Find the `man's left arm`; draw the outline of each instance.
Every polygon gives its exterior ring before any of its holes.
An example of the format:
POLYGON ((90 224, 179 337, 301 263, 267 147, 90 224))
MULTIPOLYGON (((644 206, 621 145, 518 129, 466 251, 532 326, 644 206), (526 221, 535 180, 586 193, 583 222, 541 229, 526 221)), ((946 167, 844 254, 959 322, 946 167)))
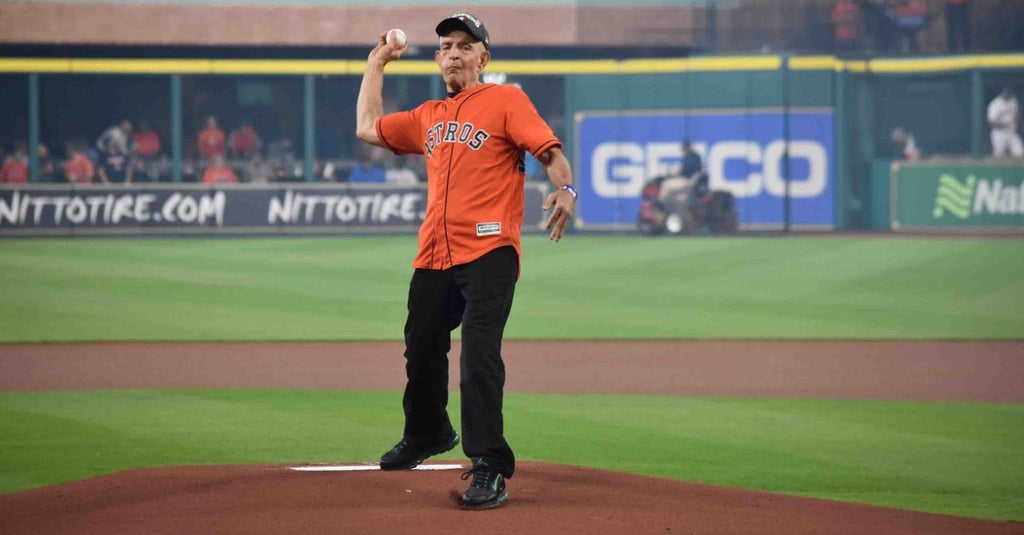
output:
POLYGON ((538 155, 537 158, 544 166, 549 179, 556 189, 548 195, 543 205, 543 211, 553 209, 544 228, 551 230, 550 239, 554 241, 559 241, 572 219, 577 195, 572 185, 572 173, 570 163, 557 145, 538 155))

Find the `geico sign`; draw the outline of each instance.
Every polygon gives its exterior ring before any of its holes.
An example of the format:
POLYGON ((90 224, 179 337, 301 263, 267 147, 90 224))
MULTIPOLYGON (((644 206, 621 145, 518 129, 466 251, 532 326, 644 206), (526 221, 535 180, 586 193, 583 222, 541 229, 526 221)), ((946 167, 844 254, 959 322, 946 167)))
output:
MULTIPOLYGON (((722 141, 712 144, 709 150, 706 144, 694 143, 695 152, 706 155, 705 164, 712 189, 730 191, 735 197, 753 197, 765 192, 771 195, 781 197, 785 195, 785 181, 782 173, 786 143, 782 140, 776 140, 764 146, 752 141, 722 141), (735 160, 746 162, 752 170, 745 176, 726 176, 726 163, 735 160)), ((608 142, 596 146, 591 158, 593 188, 599 196, 611 198, 626 198, 639 196, 646 180, 678 170, 681 157, 681 148, 679 142, 627 143, 608 142)), ((808 173, 805 178, 790 181, 790 197, 817 197, 827 186, 828 159, 824 145, 812 140, 791 140, 789 146, 791 163, 797 159, 807 162, 808 173)))

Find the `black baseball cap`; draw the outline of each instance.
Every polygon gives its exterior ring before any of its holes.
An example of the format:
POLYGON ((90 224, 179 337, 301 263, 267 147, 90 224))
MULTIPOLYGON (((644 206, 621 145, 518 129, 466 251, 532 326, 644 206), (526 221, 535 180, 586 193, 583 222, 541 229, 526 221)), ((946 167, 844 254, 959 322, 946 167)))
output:
POLYGON ((464 31, 483 43, 486 49, 489 49, 489 35, 487 30, 481 21, 474 16, 468 13, 463 12, 454 14, 446 18, 439 23, 435 30, 438 36, 443 37, 454 31, 464 31))

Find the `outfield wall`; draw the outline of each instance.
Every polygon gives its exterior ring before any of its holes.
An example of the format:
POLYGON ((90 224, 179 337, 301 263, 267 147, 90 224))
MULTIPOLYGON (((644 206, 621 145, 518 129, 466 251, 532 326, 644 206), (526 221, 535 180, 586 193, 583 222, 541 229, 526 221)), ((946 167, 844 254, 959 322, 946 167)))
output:
MULTIPOLYGON (((679 165, 681 139, 692 140, 711 171, 712 186, 734 192, 742 229, 872 229, 872 215, 889 211, 887 206, 873 206, 880 197, 871 187, 872 165, 892 154, 889 133, 898 126, 914 134, 925 159, 938 155, 980 159, 990 151, 984 114, 987 102, 1005 85, 1024 93, 1024 54, 840 61, 830 56, 765 55, 752 56, 540 61, 494 59, 484 81, 519 85, 528 93, 564 143, 584 195, 579 206, 580 229, 629 229, 634 225, 639 185, 679 165)), ((145 115, 160 126, 171 165, 162 182, 186 182, 182 164, 194 149, 195 134, 207 114, 216 113, 227 131, 245 117, 254 117, 267 139, 286 138, 292 140, 301 180, 319 180, 314 171, 321 160, 338 159, 344 168, 363 156, 354 134, 354 105, 364 62, 355 60, 316 60, 0 58, 0 84, 6 97, 0 105, 17 137, 56 146, 73 134, 91 141, 117 118, 145 115)), ((445 94, 433 61, 412 58, 389 65, 384 97, 390 109, 402 109, 445 94)), ((544 178, 535 161, 530 179, 544 178)))

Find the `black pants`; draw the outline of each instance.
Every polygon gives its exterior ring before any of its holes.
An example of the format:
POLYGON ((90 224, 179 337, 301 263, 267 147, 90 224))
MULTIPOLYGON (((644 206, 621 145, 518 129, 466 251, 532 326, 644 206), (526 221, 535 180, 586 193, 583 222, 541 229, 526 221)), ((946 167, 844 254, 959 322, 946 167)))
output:
POLYGON ((501 355, 503 331, 511 309, 519 261, 515 249, 508 246, 491 251, 473 262, 444 270, 415 269, 410 285, 407 321, 405 327, 407 385, 403 400, 405 419, 404 439, 412 443, 435 442, 450 435, 453 429, 446 410, 448 399, 448 355, 451 345, 451 332, 462 324, 461 378, 462 436, 463 452, 471 459, 482 458, 492 465, 500 467, 505 477, 511 477, 515 467, 514 454, 504 438, 502 408, 505 371, 501 355))

